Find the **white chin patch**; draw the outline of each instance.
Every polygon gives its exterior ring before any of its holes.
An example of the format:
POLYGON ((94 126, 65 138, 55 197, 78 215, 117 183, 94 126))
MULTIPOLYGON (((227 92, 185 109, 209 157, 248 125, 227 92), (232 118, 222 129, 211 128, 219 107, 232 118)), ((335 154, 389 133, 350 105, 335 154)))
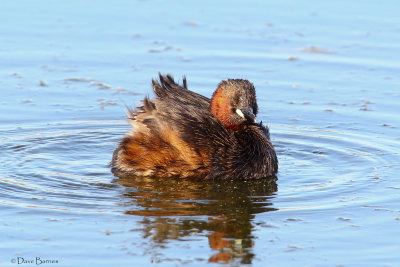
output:
POLYGON ((241 117, 244 118, 244 114, 243 113, 240 109, 236 109, 236 113, 241 117))

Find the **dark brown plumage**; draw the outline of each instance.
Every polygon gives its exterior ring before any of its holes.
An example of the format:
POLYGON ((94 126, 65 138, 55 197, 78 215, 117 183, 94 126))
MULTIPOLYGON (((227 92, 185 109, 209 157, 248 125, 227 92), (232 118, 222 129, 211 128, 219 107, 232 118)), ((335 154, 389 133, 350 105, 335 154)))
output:
POLYGON ((274 176, 278 170, 278 162, 276 154, 270 140, 268 128, 262 124, 255 121, 258 109, 254 87, 249 81, 240 79, 230 79, 219 84, 211 100, 187 89, 186 79, 183 77, 183 85, 178 85, 170 75, 160 76, 159 81, 153 80, 152 84, 156 98, 151 100, 147 97, 143 101, 143 106, 137 108, 133 111, 128 108, 128 115, 133 131, 124 137, 115 151, 111 164, 112 172, 116 175, 126 175, 192 178, 215 179, 255 179, 274 176))

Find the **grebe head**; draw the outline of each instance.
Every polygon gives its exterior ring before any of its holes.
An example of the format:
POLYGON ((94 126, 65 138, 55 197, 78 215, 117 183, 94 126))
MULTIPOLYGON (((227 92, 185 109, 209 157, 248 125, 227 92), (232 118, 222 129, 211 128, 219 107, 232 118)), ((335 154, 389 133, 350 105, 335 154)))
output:
POLYGON ((226 81, 222 81, 218 86, 212 97, 210 106, 211 112, 225 127, 235 130, 239 129, 241 125, 248 125, 256 122, 256 116, 258 109, 256 98, 255 89, 252 83, 247 80, 237 79, 229 79, 226 81))

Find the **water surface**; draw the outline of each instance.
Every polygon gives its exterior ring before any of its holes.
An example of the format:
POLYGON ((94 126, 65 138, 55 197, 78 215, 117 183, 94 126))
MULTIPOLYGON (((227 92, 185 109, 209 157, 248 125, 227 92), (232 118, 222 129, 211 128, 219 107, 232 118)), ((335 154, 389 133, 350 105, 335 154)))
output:
POLYGON ((47 266, 143 266, 147 265, 164 266, 244 265, 265 266, 395 266, 399 265, 400 185, 398 181, 400 170, 400 79, 400 22, 397 2, 368 3, 357 1, 336 1, 332 3, 285 1, 228 1, 192 3, 180 2, 142 1, 59 2, 3 1, 0 5, 0 165, 0 266, 19 266, 11 260, 22 258, 29 260, 37 258, 59 261, 47 266), (150 81, 160 72, 173 74, 178 79, 186 75, 190 89, 209 97, 223 78, 248 78, 256 87, 260 111, 258 119, 269 125, 280 163, 278 181, 202 181, 148 178, 114 177, 108 167, 114 148, 130 127, 125 121, 125 105, 138 105, 140 100, 151 93, 150 81))

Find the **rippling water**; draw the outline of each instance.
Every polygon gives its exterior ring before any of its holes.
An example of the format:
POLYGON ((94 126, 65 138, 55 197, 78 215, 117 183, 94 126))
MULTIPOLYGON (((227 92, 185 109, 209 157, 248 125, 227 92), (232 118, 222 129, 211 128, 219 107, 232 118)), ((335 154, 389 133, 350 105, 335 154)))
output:
POLYGON ((150 264, 160 266, 200 266, 217 264, 267 266, 334 266, 395 266, 399 265, 400 185, 398 181, 400 170, 400 79, 400 20, 396 11, 397 2, 369 3, 357 1, 331 3, 283 1, 271 3, 263 2, 171 3, 148 1, 82 3, 76 0, 65 3, 18 1, 3 1, 0 10, 0 221, 0 266, 32 266, 36 263, 17 263, 23 260, 55 260, 47 266, 144 266, 150 264), (278 181, 202 181, 148 178, 113 177, 108 165, 117 143, 130 128, 124 120, 125 105, 137 105, 140 99, 151 93, 150 81, 159 71, 172 73, 177 79, 186 74, 191 90, 210 96, 221 79, 245 77, 256 85, 260 111, 259 119, 269 125, 280 163, 278 181))

